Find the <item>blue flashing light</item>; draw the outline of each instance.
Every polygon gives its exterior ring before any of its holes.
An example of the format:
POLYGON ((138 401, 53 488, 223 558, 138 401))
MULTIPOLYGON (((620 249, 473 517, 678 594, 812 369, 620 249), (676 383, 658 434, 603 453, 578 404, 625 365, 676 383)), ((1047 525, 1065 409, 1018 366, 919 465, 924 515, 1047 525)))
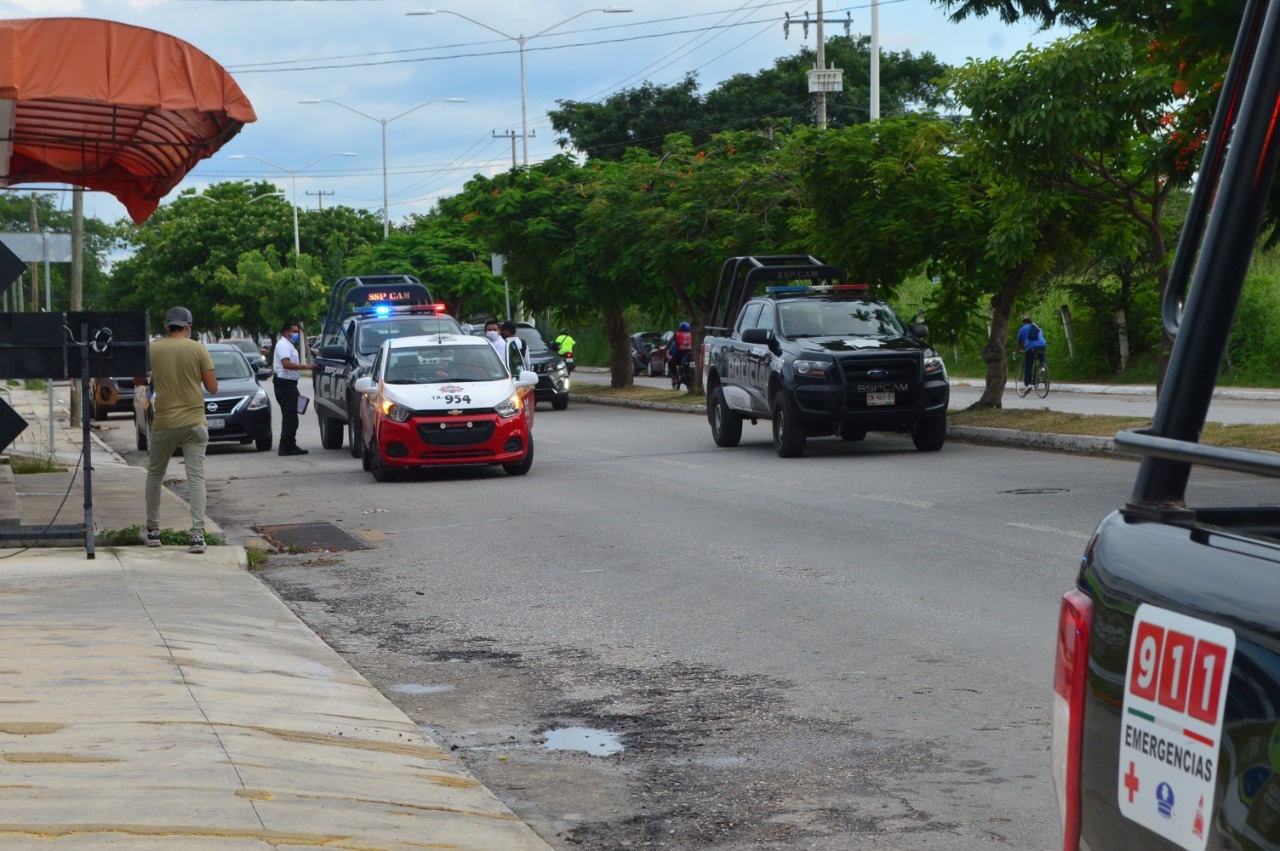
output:
POLYGON ((779 285, 766 287, 766 292, 770 294, 781 294, 809 292, 812 288, 807 285, 779 285))
POLYGON ((375 315, 382 317, 389 316, 391 312, 391 308, 387 305, 377 305, 375 308, 375 315))

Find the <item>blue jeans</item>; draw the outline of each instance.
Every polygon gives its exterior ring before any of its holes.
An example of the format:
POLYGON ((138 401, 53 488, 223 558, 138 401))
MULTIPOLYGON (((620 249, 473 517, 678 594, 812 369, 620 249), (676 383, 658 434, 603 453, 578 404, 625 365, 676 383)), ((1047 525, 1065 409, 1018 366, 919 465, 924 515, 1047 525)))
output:
POLYGON ((1044 366, 1046 362, 1045 355, 1046 347, 1041 346, 1036 348, 1026 349, 1024 357, 1024 385, 1031 385, 1033 382, 1033 377, 1035 370, 1034 365, 1038 360, 1039 366, 1044 366))

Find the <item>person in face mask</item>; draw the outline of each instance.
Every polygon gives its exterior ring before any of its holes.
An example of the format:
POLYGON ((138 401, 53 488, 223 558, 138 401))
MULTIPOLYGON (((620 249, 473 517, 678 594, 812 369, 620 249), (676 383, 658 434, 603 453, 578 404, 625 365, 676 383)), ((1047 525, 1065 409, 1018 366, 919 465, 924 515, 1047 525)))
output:
POLYGON ((300 342, 300 325, 291 320, 284 323, 274 350, 274 390, 281 414, 281 433, 278 454, 282 456, 304 455, 309 451, 297 445, 296 436, 299 423, 298 411, 299 393, 298 387, 299 375, 298 370, 303 368, 297 348, 300 342))
POLYGON ((507 345, 505 339, 501 336, 500 325, 497 319, 491 318, 485 322, 484 330, 484 334, 487 339, 501 358, 504 364, 507 362, 507 345))

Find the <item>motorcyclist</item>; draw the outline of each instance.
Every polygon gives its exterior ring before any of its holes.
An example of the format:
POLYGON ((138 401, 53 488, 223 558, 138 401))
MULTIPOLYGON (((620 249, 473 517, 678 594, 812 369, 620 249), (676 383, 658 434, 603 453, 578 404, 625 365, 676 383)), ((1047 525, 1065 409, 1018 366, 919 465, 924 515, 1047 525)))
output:
POLYGON ((554 341, 558 352, 565 360, 568 371, 572 372, 574 368, 574 358, 573 353, 575 341, 569 333, 568 329, 562 328, 554 341))
POLYGON ((689 322, 681 322, 668 348, 668 366, 672 381, 672 390, 678 390, 682 382, 682 366, 692 358, 692 337, 689 322))

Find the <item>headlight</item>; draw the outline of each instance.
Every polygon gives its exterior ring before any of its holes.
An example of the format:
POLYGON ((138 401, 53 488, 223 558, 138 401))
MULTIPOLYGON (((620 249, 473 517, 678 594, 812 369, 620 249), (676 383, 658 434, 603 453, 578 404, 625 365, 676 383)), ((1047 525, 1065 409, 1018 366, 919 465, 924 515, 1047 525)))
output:
POLYGON ((521 403, 518 395, 514 394, 502 402, 495 406, 495 411, 501 418, 509 418, 517 415, 521 409, 521 403))
POLYGON ((945 378, 946 376, 945 366, 941 357, 935 354, 930 354, 925 357, 924 362, 924 373, 926 377, 931 376, 940 375, 945 378))
POLYGON ((810 377, 824 377, 831 365, 831 361, 807 360, 796 359, 792 364, 795 374, 810 377))
POLYGON ((250 410, 258 410, 269 407, 269 400, 267 395, 263 389, 259 388, 251 399, 247 407, 250 410))
POLYGON ((394 422, 406 422, 412 414, 412 410, 395 402, 385 399, 382 403, 382 413, 385 418, 394 422))

